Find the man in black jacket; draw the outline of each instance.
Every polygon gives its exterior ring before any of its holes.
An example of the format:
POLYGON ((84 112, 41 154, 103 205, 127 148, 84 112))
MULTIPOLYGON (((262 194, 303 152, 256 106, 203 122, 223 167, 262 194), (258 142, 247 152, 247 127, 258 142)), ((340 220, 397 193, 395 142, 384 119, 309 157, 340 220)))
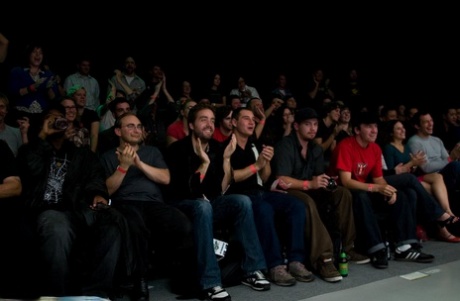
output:
POLYGON ((96 155, 86 147, 77 148, 74 144, 66 139, 65 130, 57 130, 54 126, 57 119, 64 117, 64 109, 60 106, 50 109, 45 116, 38 138, 21 147, 18 154, 19 172, 23 185, 23 196, 27 210, 25 211, 26 223, 29 227, 30 233, 35 233, 41 267, 40 288, 39 295, 59 297, 73 295, 108 297, 112 292, 113 279, 122 244, 122 229, 125 224, 124 219, 118 212, 108 206, 108 193, 105 184, 104 171, 96 155), (77 259, 80 260, 77 274, 73 264, 77 259), (81 258, 75 254, 85 254, 81 258))

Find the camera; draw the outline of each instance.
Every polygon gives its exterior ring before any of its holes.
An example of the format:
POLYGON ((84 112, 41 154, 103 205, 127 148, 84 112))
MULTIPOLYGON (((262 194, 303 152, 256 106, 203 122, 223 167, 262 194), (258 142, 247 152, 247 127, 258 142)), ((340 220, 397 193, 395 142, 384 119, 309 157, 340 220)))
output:
POLYGON ((66 130, 68 127, 68 122, 66 118, 58 117, 60 118, 56 118, 53 124, 53 128, 57 130, 66 130))
POLYGON ((334 191, 337 187, 337 182, 331 177, 330 179, 329 177, 328 183, 326 187, 326 190, 330 191, 334 191))

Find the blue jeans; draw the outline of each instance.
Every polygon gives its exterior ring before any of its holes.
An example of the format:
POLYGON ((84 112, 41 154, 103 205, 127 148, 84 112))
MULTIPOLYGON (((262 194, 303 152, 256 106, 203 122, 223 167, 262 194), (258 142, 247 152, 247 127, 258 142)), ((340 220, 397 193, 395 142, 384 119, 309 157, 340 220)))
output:
POLYGON ((283 249, 283 245, 286 246, 286 255, 288 262, 298 261, 304 263, 306 256, 305 240, 304 232, 306 221, 306 208, 302 201, 288 194, 268 191, 260 191, 249 195, 253 203, 254 217, 259 237, 265 257, 268 269, 273 267, 284 264, 283 249), (281 222, 281 229, 285 230, 283 235, 286 240, 285 244, 283 244, 277 234, 277 221, 281 222))
POLYGON ((228 221, 234 226, 234 234, 235 240, 241 244, 245 256, 242 263, 242 270, 246 273, 267 269, 254 222, 254 217, 250 199, 246 195, 232 194, 218 197, 210 201, 203 199, 191 199, 178 202, 176 206, 186 214, 192 222, 195 246, 195 250, 197 255, 199 285, 201 289, 206 289, 221 285, 221 273, 214 250, 213 243, 214 232, 213 231, 213 222, 228 221))

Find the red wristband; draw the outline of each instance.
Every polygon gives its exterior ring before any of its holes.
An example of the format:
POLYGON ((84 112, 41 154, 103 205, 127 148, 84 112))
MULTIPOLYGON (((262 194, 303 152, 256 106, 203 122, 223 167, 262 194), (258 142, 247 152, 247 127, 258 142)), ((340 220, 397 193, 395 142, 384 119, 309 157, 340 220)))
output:
POLYGON ((124 169, 120 166, 119 167, 118 165, 116 170, 123 174, 126 174, 127 172, 128 171, 124 169))
POLYGON ((308 190, 309 188, 309 181, 305 180, 303 181, 303 185, 302 189, 304 190, 308 190))
POLYGON ((368 192, 373 192, 373 189, 374 185, 372 184, 368 184, 368 190, 367 188, 368 192))
POLYGON ((32 84, 27 87, 27 91, 30 93, 31 92, 36 92, 36 88, 34 84, 32 84))
POLYGON ((250 169, 253 174, 256 174, 257 172, 257 170, 254 164, 252 164, 251 166, 250 164, 250 169))
POLYGON ((259 124, 260 124, 264 125, 265 123, 265 119, 261 120, 260 119, 259 124))

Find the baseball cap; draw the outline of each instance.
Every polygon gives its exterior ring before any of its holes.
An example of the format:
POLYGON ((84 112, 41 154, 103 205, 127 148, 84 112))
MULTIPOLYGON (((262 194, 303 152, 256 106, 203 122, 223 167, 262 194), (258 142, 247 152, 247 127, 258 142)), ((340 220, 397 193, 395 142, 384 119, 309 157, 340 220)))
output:
POLYGON ((303 121, 310 119, 318 119, 318 115, 317 113, 314 109, 309 107, 304 107, 306 108, 299 109, 295 114, 295 122, 300 123, 303 121))

